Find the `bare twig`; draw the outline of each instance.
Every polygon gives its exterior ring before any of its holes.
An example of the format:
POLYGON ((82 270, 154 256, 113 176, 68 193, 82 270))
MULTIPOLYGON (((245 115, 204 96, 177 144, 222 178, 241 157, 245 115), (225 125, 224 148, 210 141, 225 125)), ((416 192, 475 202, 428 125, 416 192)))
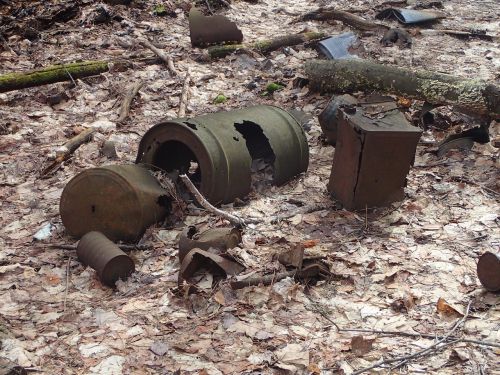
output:
MULTIPOLYGON (((408 337, 418 337, 436 339, 441 339, 443 336, 429 334, 417 333, 406 332, 394 331, 376 330, 368 329, 347 329, 341 328, 338 332, 355 332, 377 334, 388 335, 408 337)), ((487 346, 500 348, 500 344, 479 340, 469 339, 465 338, 461 338, 460 341, 470 343, 487 346)), ((447 340, 456 340, 460 338, 454 336, 450 336, 447 340)))
POLYGON ((41 177, 44 177, 57 170, 58 167, 66 160, 84 143, 90 140, 92 136, 96 129, 94 128, 89 128, 84 130, 80 133, 65 143, 62 147, 59 152, 60 153, 52 163, 42 170, 41 177))
POLYGON ((250 223, 258 223, 257 219, 243 219, 235 215, 228 213, 217 208, 210 204, 206 199, 199 191, 186 174, 181 174, 179 177, 191 193, 195 198, 198 203, 208 211, 229 221, 235 225, 240 225, 244 226, 250 223))
POLYGON ((138 93, 144 84, 144 82, 140 81, 138 81, 130 86, 125 95, 122 103, 120 109, 119 116, 117 120, 118 123, 122 123, 128 116, 130 111, 130 107, 132 102, 134 98, 138 93))
POLYGON ((189 69, 188 69, 186 73, 182 90, 179 105, 178 113, 178 117, 185 117, 186 109, 189 98, 189 86, 191 79, 189 69))
POLYGON ((69 268, 71 260, 71 256, 69 256, 68 259, 66 266, 66 284, 64 297, 63 308, 63 314, 66 310, 67 299, 69 284, 69 268))
POLYGON ((467 318, 469 314, 470 308, 472 301, 469 301, 467 308, 463 317, 455 323, 451 330, 440 339, 430 346, 424 349, 409 355, 396 357, 391 359, 383 360, 380 361, 371 366, 356 371, 351 375, 357 375, 368 371, 372 369, 380 367, 387 364, 397 363, 393 368, 399 367, 406 363, 412 359, 419 357, 431 352, 438 350, 444 346, 448 346, 460 341, 462 339, 458 339, 450 342, 446 342, 460 326, 464 323, 467 318), (441 347, 437 347, 442 343, 441 347))
POLYGON ((145 39, 144 39, 140 41, 140 44, 149 49, 153 52, 167 65, 168 69, 173 76, 177 76, 178 74, 177 70, 175 68, 172 58, 160 49, 154 46, 149 40, 145 39))
POLYGON ((317 211, 325 210, 330 208, 332 207, 328 204, 322 203, 314 203, 312 204, 303 206, 296 209, 286 214, 282 215, 275 215, 277 216, 271 218, 271 223, 276 223, 282 220, 285 220, 293 217, 299 214, 304 214, 311 213, 317 211))

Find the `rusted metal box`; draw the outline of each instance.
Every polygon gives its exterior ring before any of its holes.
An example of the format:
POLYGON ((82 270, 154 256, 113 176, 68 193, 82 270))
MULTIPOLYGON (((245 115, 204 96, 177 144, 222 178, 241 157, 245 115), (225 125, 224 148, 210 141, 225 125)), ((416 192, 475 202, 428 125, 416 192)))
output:
POLYGON ((394 102, 377 103, 363 103, 340 110, 338 118, 335 154, 328 189, 334 198, 338 200, 346 209, 355 210, 387 205, 395 201, 403 199, 406 182, 406 177, 413 162, 417 144, 422 132, 419 128, 412 126, 398 109, 394 102))

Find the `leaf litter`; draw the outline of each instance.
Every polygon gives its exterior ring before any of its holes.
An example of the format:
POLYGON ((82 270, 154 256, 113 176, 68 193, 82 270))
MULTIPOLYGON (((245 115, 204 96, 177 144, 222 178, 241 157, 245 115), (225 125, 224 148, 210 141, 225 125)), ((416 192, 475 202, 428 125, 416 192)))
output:
MULTIPOLYGON (((1 218, 0 253, 0 356, 41 373, 93 374, 166 373, 232 374, 237 373, 351 373, 383 358, 404 355, 432 345, 433 339, 424 335, 444 335, 472 301, 470 318, 464 322, 461 333, 464 337, 495 343, 500 342, 498 296, 482 290, 474 267, 481 252, 499 250, 498 151, 491 144, 475 145, 470 152, 452 151, 440 160, 423 143, 418 147, 415 164, 409 176, 405 200, 389 208, 354 213, 334 208, 326 191, 333 150, 320 142, 321 130, 316 118, 329 100, 292 86, 292 79, 300 77, 303 62, 318 55, 313 49, 298 46, 266 55, 250 55, 250 63, 242 64, 237 54, 215 62, 196 61, 203 51, 190 48, 187 14, 181 1, 174 6, 177 17, 157 17, 149 2, 137 1, 138 7, 106 6, 109 16, 105 23, 89 21, 102 6, 92 1, 83 1, 86 10, 78 17, 44 30, 39 41, 11 35, 0 53, 0 73, 30 69, 56 62, 123 57, 153 58, 149 51, 135 47, 128 49, 116 42, 146 35, 168 50, 180 72, 190 71, 191 80, 188 116, 262 103, 303 110, 314 116, 307 136, 311 150, 310 171, 285 185, 254 191, 248 204, 236 210, 241 217, 273 217, 293 211, 292 199, 322 205, 326 208, 269 224, 252 224, 244 231, 243 244, 231 252, 247 266, 246 273, 276 272, 282 269, 276 255, 291 247, 270 239, 281 238, 304 249, 304 257, 322 257, 329 266, 333 279, 305 286, 288 277, 269 286, 253 286, 229 292, 222 287, 191 296, 177 295, 177 235, 183 228, 183 224, 173 228, 150 228, 140 242, 149 248, 131 253, 140 274, 120 283, 116 292, 100 284, 94 272, 78 263, 74 251, 47 247, 53 241, 75 244, 64 234, 58 214, 58 199, 67 181, 83 169, 110 163, 95 141, 83 145, 48 180, 36 178, 41 169, 77 127, 96 127, 99 141, 114 140, 116 147, 116 162, 134 162, 139 137, 164 117, 176 117, 182 82, 171 76, 164 65, 135 63, 135 69, 77 80, 76 85, 62 83, 0 94, 0 174, 1 218), (146 82, 125 124, 116 124, 121 92, 138 79, 146 82), (342 328, 405 332, 423 336, 404 336, 338 331, 333 323, 342 328), (268 96, 259 95, 270 81, 283 83, 283 88, 268 96), (215 106, 212 99, 221 93, 230 99, 215 106), (50 104, 54 93, 64 93, 59 104, 50 104)), ((413 37, 412 49, 380 48, 378 36, 367 34, 361 39, 370 56, 380 62, 453 73, 465 78, 480 78, 498 82, 499 52, 494 43, 475 40, 458 40, 446 35, 413 37)), ((234 0, 229 8, 218 10, 237 24, 247 41, 266 39, 307 28, 336 35, 351 30, 339 22, 288 22, 324 3, 317 1, 268 1, 252 4, 234 0)), ((408 363, 405 372, 464 374, 492 372, 497 361, 499 350, 464 342, 408 363)), ((499 34, 498 24, 491 22, 491 3, 455 0, 444 3, 444 11, 451 16, 441 21, 445 28, 475 27, 499 34)), ((221 220, 201 211, 184 219, 184 225, 222 226, 221 220)), ((338 8, 361 11, 364 17, 373 18, 376 12, 363 1, 336 1, 338 8)), ((432 128, 428 134, 441 140, 446 133, 432 128)), ((498 137, 499 125, 494 121, 489 132, 498 137)), ((62 2, 46 2, 45 9, 62 2)))

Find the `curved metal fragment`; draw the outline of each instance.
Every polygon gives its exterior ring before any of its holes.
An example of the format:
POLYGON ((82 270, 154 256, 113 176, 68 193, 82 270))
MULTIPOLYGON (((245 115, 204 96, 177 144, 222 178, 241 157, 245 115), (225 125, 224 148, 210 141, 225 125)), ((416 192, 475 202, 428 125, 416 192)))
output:
POLYGON ((236 247, 241 243, 242 239, 241 230, 232 227, 228 228, 211 228, 199 233, 195 226, 190 226, 181 233, 179 241, 179 258, 181 262, 187 253, 193 249, 198 248, 202 250, 207 250, 210 248, 214 248, 223 251, 236 247))
POLYGON ((226 17, 221 15, 205 16, 197 9, 193 7, 190 11, 189 16, 190 38, 193 47, 204 47, 213 44, 217 44, 225 42, 230 42, 241 43, 243 39, 243 35, 234 22, 232 22, 226 17))

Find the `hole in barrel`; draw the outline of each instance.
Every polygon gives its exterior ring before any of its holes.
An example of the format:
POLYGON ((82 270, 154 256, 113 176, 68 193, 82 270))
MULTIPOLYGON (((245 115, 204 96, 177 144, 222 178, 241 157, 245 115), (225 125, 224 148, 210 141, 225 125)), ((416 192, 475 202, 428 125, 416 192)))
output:
POLYGON ((176 171, 180 174, 187 174, 195 185, 199 186, 201 182, 201 170, 199 166, 199 163, 191 149, 183 143, 178 141, 168 141, 161 144, 158 148, 153 158, 152 164, 164 170, 168 173, 176 171))
POLYGON ((268 139, 259 125, 250 121, 244 121, 241 123, 234 123, 235 128, 243 137, 252 160, 252 166, 251 170, 252 174, 252 188, 257 191, 262 191, 266 187, 272 184, 274 176, 274 162, 276 157, 268 139))

